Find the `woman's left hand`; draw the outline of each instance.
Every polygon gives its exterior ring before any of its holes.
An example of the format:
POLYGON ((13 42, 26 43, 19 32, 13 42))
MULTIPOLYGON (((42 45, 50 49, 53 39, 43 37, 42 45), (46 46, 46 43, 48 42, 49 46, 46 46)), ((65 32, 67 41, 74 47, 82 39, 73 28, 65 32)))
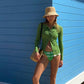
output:
POLYGON ((59 64, 59 68, 63 66, 63 60, 60 60, 59 64))

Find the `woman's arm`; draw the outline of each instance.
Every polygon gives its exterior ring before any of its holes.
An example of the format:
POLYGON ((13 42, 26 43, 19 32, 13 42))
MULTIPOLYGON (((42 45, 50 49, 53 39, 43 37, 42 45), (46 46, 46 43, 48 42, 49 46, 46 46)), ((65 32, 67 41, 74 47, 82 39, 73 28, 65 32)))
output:
POLYGON ((63 28, 60 26, 59 25, 60 31, 58 34, 58 41, 61 54, 61 60, 63 60, 63 28))
POLYGON ((41 38, 40 36, 41 28, 41 22, 38 26, 37 31, 35 42, 35 52, 38 52, 38 50, 41 38))

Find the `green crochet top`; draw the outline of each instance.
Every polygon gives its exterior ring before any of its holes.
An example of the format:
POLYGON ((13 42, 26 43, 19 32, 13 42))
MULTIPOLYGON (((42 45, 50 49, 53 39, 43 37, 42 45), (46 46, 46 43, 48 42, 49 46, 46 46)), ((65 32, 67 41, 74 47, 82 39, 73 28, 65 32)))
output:
POLYGON ((42 35, 41 36, 43 37, 40 37, 41 27, 41 22, 38 26, 37 31, 37 33, 35 41, 35 52, 38 52, 38 50, 41 38, 42 38, 42 43, 41 47, 44 52, 46 47, 46 46, 49 41, 50 41, 51 46, 52 48, 53 54, 57 54, 60 53, 61 55, 61 60, 63 60, 63 28, 59 25, 57 23, 58 27, 58 29, 55 28, 57 27, 55 24, 51 29, 46 25, 48 24, 43 24, 42 31, 42 35), (58 45, 57 42, 57 37, 58 39, 58 45))

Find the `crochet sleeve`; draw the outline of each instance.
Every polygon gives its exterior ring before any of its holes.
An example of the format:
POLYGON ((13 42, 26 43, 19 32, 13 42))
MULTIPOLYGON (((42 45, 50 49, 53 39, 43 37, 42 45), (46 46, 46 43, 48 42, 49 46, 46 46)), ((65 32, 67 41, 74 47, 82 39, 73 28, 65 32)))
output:
POLYGON ((61 60, 63 60, 63 28, 60 26, 59 25, 60 31, 58 34, 58 42, 61 54, 61 60))
POLYGON ((35 42, 35 52, 38 52, 38 50, 41 38, 40 36, 41 28, 41 22, 38 26, 37 31, 35 42))

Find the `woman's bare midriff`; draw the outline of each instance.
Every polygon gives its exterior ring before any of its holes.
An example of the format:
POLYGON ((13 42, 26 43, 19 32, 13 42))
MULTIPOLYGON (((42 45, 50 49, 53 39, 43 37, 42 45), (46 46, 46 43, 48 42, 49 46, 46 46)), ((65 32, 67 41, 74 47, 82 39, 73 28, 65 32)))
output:
POLYGON ((45 49, 45 51, 52 51, 52 50, 51 46, 50 41, 49 41, 45 49))

